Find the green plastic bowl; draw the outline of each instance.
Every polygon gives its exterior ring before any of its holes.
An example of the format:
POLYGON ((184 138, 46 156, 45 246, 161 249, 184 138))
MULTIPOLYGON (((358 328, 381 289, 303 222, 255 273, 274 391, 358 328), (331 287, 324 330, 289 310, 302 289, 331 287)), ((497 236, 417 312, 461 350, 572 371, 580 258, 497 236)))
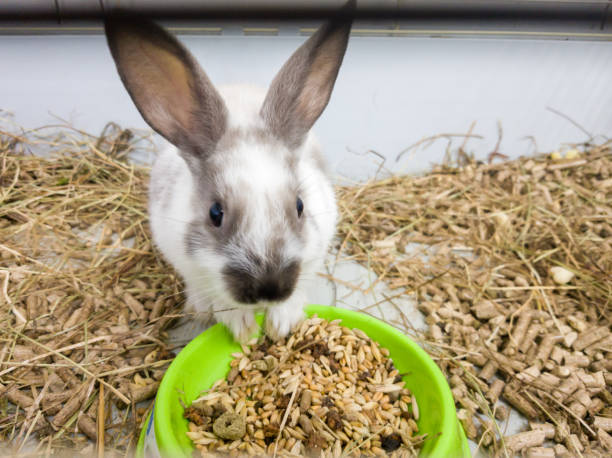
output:
MULTIPOLYGON (((425 442, 421 451, 421 456, 451 457, 471 457, 464 431, 457 418, 454 402, 448 385, 442 373, 430 357, 413 341, 388 324, 362 313, 334 307, 312 305, 305 308, 308 316, 316 314, 320 317, 329 320, 341 319, 342 326, 361 329, 372 339, 388 350, 397 369, 406 375, 404 380, 418 402, 420 418, 417 422, 421 433, 427 433, 429 437, 425 442)), ((230 369, 231 353, 242 350, 222 324, 217 324, 208 329, 186 346, 177 356, 168 369, 160 385, 155 402, 153 424, 156 444, 163 456, 190 457, 194 447, 187 436, 188 422, 183 417, 183 408, 178 398, 187 406, 217 380, 226 376, 230 369)), ((140 437, 137 455, 142 456, 146 425, 140 437)))

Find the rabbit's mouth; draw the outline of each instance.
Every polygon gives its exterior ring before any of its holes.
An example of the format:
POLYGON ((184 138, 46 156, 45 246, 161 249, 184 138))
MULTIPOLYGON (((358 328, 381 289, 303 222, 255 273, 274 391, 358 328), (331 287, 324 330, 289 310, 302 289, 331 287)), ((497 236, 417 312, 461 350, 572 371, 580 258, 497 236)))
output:
POLYGON ((228 264, 223 270, 223 278, 228 288, 231 295, 236 302, 249 305, 258 304, 273 305, 285 301, 292 295, 298 280, 300 272, 300 263, 297 261, 292 261, 283 266, 267 266, 256 273, 245 270, 243 266, 228 264))

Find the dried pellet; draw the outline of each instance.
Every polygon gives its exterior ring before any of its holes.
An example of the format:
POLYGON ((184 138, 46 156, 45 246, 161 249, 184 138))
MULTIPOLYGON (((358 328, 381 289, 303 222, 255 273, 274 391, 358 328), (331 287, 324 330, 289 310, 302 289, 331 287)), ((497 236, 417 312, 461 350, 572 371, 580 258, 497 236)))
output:
POLYGON ((582 418, 585 416, 587 409, 583 404, 577 401, 572 401, 574 402, 571 402, 568 408, 577 418, 582 418))
POLYGON ((610 332, 608 328, 604 326, 602 326, 582 332, 577 339, 573 344, 573 348, 578 351, 582 350, 588 346, 608 336, 610 332))
POLYGON ((29 396, 17 389, 9 388, 8 389, 1 384, 0 385, 0 393, 5 392, 4 394, 9 401, 19 406, 24 410, 28 408, 34 404, 34 400, 29 396))
POLYGON ((88 415, 84 413, 80 413, 78 417, 77 423, 79 430, 83 433, 93 441, 97 441, 97 426, 95 421, 88 415))
POLYGON ((514 452, 519 452, 525 449, 533 447, 541 446, 544 442, 546 435, 544 431, 534 430, 535 431, 530 431, 518 433, 507 437, 503 439, 507 447, 514 452))
POLYGON ((507 406, 503 405, 497 405, 494 410, 494 415, 497 420, 504 421, 507 419, 510 413, 510 409, 507 406))
POLYGON ((538 347, 535 357, 536 360, 544 361, 548 359, 552 351, 554 345, 562 340, 561 336, 550 334, 546 334, 538 347))
POLYGON ((485 396, 493 405, 496 404, 503 389, 505 385, 504 381, 500 379, 495 379, 491 384, 485 396))
POLYGON ((539 430, 544 432, 545 434, 545 438, 548 439, 553 439, 555 435, 555 427, 553 424, 547 423, 542 423, 530 422, 529 425, 532 430, 539 430))
POLYGON ((597 429, 601 429, 607 432, 612 432, 612 417, 595 416, 593 420, 593 427, 597 429))
POLYGON ((528 400, 508 385, 506 385, 503 391, 503 395, 504 399, 520 412, 524 414, 528 419, 532 419, 538 417, 538 413, 537 411, 528 400))
POLYGON ((498 368, 498 366, 496 362, 492 360, 489 360, 482 369, 479 374, 479 377, 486 381, 488 381, 497 372, 498 368))
POLYGON ((462 425, 467 437, 472 440, 476 439, 478 435, 478 429, 474 421, 473 415, 469 411, 465 409, 459 409, 457 412, 457 417, 460 421, 462 425))
POLYGON ((487 300, 483 300, 473 306, 472 310, 478 319, 483 320, 487 320, 494 317, 498 315, 498 312, 493 302, 487 300))
POLYGON ((564 358, 564 364, 568 366, 581 367, 588 367, 591 361, 591 359, 586 355, 579 352, 575 352, 571 354, 566 354, 564 358))
POLYGON ((532 319, 532 313, 529 311, 525 311, 520 314, 517 320, 516 324, 513 328, 511 332, 511 340, 515 345, 519 346, 524 340, 525 334, 527 330, 532 319))
POLYGON ((535 340, 541 330, 541 325, 538 323, 532 323, 529 327, 523 338, 519 343, 519 350, 523 353, 527 352, 529 347, 535 340))
POLYGON ((129 386, 130 398, 133 403, 138 403, 150 399, 156 395, 160 382, 158 381, 153 381, 146 385, 142 385, 130 384, 129 386))
POLYGON ((567 440, 565 445, 572 451, 576 452, 581 453, 584 451, 584 446, 576 434, 570 434, 567 440))
POLYGON ((73 414, 77 412, 83 403, 86 390, 88 384, 83 384, 74 395, 75 396, 68 400, 60 410, 54 417, 52 423, 56 428, 59 428, 65 424, 73 414))
POLYGON ((601 445, 602 445, 604 449, 609 451, 612 452, 612 436, 602 429, 600 427, 597 431, 597 436, 601 445))
POLYGON ((565 379, 553 393, 553 395, 559 400, 563 400, 569 396, 576 391, 579 387, 579 382, 577 378, 573 373, 567 378, 565 379))
POLYGON ((528 449, 526 454, 527 458, 555 458, 555 452, 553 448, 545 447, 532 447, 528 449))
POLYGON ((563 366, 555 366, 555 367, 552 372, 555 376, 564 378, 568 377, 571 373, 571 369, 567 367, 563 366))
POLYGON ((539 365, 534 365, 527 368, 516 375, 516 378, 521 381, 527 383, 533 383, 539 376, 540 378, 541 373, 539 365))
POLYGON ((74 395, 74 393, 68 390, 63 392, 57 393, 48 393, 43 397, 41 402, 45 412, 50 415, 56 415, 62 407, 64 403, 74 395))
POLYGON ((525 369, 527 366, 526 364, 518 360, 507 357, 507 356, 497 352, 492 352, 492 358, 497 362, 499 366, 499 370, 507 373, 514 376, 514 371, 519 372, 525 369))
POLYGON ((556 457, 559 458, 568 458, 571 456, 569 452, 566 447, 562 444, 555 444, 553 448, 556 457))

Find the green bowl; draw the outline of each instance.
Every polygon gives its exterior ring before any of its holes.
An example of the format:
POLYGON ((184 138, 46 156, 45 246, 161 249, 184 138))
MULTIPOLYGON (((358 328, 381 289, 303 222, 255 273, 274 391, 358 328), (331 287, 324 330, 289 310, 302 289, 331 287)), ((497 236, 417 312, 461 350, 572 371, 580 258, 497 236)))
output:
MULTIPOLYGON (((309 316, 315 314, 327 320, 342 319, 341 324, 347 327, 361 329, 372 339, 388 350, 396 367, 400 372, 409 374, 403 377, 407 387, 411 390, 418 402, 420 418, 417 422, 421 433, 427 433, 429 437, 425 442, 421 451, 421 456, 451 457, 471 457, 465 435, 456 415, 455 405, 448 385, 442 373, 430 357, 413 341, 388 324, 362 313, 334 307, 310 305, 305 310, 309 316)), ((230 368, 231 353, 242 350, 224 326, 217 324, 208 329, 186 346, 177 356, 168 369, 160 385, 155 402, 153 424, 156 444, 163 456, 190 457, 194 447, 187 436, 188 422, 183 417, 183 408, 179 399, 187 406, 217 380, 226 376, 230 368)), ((145 427, 139 442, 138 455, 142 455, 145 427)))

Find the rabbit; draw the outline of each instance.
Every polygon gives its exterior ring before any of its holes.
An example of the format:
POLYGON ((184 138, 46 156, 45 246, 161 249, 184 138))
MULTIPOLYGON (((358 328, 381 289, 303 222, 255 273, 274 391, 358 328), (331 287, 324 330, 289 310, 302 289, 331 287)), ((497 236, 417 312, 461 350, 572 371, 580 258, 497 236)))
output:
POLYGON ((210 316, 227 326, 237 341, 245 343, 257 329, 255 312, 265 312, 265 334, 275 341, 284 337, 303 319, 309 285, 322 263, 335 232, 337 212, 334 190, 319 144, 310 129, 327 105, 347 47, 352 22, 344 18, 332 18, 299 47, 278 72, 268 90, 246 85, 215 87, 195 59, 179 41, 159 26, 145 19, 115 15, 106 18, 105 29, 108 45, 123 84, 146 122, 172 145, 159 154, 152 168, 149 192, 149 214, 154 243, 185 281, 186 310, 203 320, 210 316))

